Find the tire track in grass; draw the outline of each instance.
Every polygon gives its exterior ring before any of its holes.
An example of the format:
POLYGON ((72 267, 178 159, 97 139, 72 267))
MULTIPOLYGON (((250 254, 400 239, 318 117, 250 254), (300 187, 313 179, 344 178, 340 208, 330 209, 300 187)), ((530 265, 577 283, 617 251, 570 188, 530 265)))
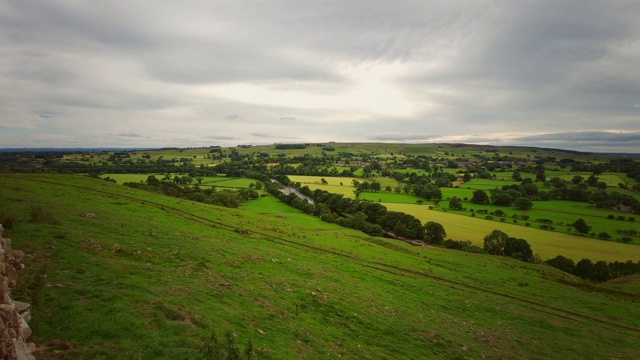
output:
MULTIPOLYGON (((493 290, 423 272, 385 263, 365 260, 354 256, 323 248, 307 244, 301 243, 265 232, 243 229, 217 221, 213 220, 161 203, 126 195, 118 194, 93 188, 41 179, 23 178, 21 180, 35 181, 60 186, 66 186, 87 191, 140 202, 160 208, 169 209, 176 215, 188 220, 197 222, 204 225, 208 224, 235 232, 241 230, 249 234, 254 234, 262 236, 270 242, 285 246, 300 247, 349 259, 352 264, 399 276, 414 278, 418 277, 430 279, 445 287, 464 292, 474 290, 487 295, 491 295, 515 301, 523 304, 532 305, 536 307, 535 311, 546 314, 581 323, 589 321, 599 324, 640 333, 640 328, 586 315, 578 312, 551 305, 546 304, 493 290)), ((532 310, 530 306, 526 306, 527 310, 532 310)))

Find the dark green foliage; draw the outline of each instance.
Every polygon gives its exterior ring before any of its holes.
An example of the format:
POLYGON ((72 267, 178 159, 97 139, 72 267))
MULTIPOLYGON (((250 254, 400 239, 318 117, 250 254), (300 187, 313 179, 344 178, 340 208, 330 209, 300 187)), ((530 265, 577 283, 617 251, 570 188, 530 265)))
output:
POLYGON ((306 144, 276 144, 275 147, 275 149, 283 150, 292 149, 306 149, 308 145, 306 144))
POLYGON ((248 341, 242 356, 240 350, 235 343, 235 336, 230 332, 225 333, 225 343, 222 345, 213 330, 210 340, 203 343, 200 352, 202 360, 236 360, 245 359, 249 360, 253 359, 253 346, 251 340, 248 341))
POLYGON ((462 203, 459 198, 454 196, 454 197, 450 199, 448 207, 451 209, 456 210, 462 210, 463 206, 462 207, 462 203))
POLYGON ((514 202, 515 207, 519 210, 525 211, 530 210, 533 206, 533 205, 532 201, 525 197, 518 197, 514 202))
POLYGON ((444 241, 444 245, 446 248, 458 250, 462 250, 467 247, 471 246, 471 241, 467 241, 457 240, 448 239, 444 241))
POLYGON ((590 232, 591 227, 587 225, 586 221, 583 219, 581 218, 577 220, 572 224, 575 230, 580 233, 582 234, 586 234, 590 232))
POLYGON ((579 261, 576 265, 574 272, 574 274, 584 279, 594 279, 595 267, 592 261, 589 259, 584 258, 579 261))
POLYGON ((484 249, 488 254, 495 255, 499 255, 504 256, 504 249, 506 241, 509 236, 505 233, 497 229, 492 231, 489 235, 485 236, 484 241, 484 249))
POLYGON ((0 223, 4 228, 8 229, 12 229, 14 225, 16 220, 16 216, 14 214, 0 213, 0 223))
POLYGON ((574 273, 575 267, 575 262, 571 259, 565 257, 561 255, 559 255, 554 258, 547 260, 545 263, 553 267, 568 273, 574 273))
POLYGON ((486 192, 482 190, 476 190, 475 192, 474 190, 471 200, 472 203, 481 204, 488 204, 489 202, 489 198, 486 192))
POLYGON ((433 244, 442 244, 446 235, 446 231, 442 225, 438 223, 433 221, 429 221, 424 225, 425 240, 433 244))
POLYGON ((529 243, 526 240, 517 238, 510 237, 506 239, 504 247, 504 255, 508 257, 512 257, 526 262, 530 261, 533 257, 533 253, 529 243))
POLYGON ((621 262, 617 261, 608 263, 602 260, 598 261, 594 264, 590 259, 582 259, 576 265, 572 259, 561 256, 547 260, 545 263, 560 270, 573 274, 587 280, 599 282, 607 281, 614 278, 636 274, 640 273, 640 263, 635 263, 630 260, 626 262, 621 262))
POLYGON ((31 205, 30 208, 31 221, 35 223, 42 223, 52 225, 61 225, 61 220, 53 214, 41 206, 37 205, 31 205))

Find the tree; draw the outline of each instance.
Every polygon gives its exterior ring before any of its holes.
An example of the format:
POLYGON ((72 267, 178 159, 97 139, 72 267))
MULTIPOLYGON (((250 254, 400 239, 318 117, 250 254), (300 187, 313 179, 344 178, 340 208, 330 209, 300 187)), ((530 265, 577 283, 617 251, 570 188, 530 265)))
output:
POLYGON ((508 234, 496 229, 492 231, 489 235, 485 236, 484 241, 484 250, 488 253, 492 255, 504 255, 504 250, 506 239, 509 238, 508 234))
POLYGON ((473 192, 473 195, 470 201, 473 203, 478 204, 488 204, 489 202, 489 198, 487 194, 484 190, 477 190, 473 192))
POLYGON ((429 242, 435 244, 442 244, 446 236, 446 232, 443 226, 438 223, 433 221, 429 221, 424 225, 425 231, 425 235, 424 239, 429 242))
POLYGON ((575 263, 572 259, 564 257, 565 256, 559 255, 555 257, 555 258, 547 260, 545 263, 553 267, 565 272, 570 273, 574 273, 575 269, 575 263))
POLYGON ((600 260, 602 261, 597 261, 594 265, 594 270, 593 279, 596 281, 602 282, 610 280, 612 278, 611 273, 609 266, 607 262, 600 260))
POLYGON ((580 277, 584 279, 589 279, 589 280, 593 279, 595 270, 595 267, 593 263, 590 259, 583 258, 583 259, 579 261, 576 265, 574 272, 575 275, 580 277))
POLYGON ((462 210, 463 206, 462 207, 462 203, 458 197, 455 196, 451 198, 449 202, 449 208, 455 210, 462 210))
POLYGON ((519 170, 514 170, 512 176, 512 178, 516 181, 522 181, 522 177, 519 170))
POLYGON ((517 238, 510 237, 505 240, 504 251, 504 256, 512 257, 526 262, 530 261, 533 255, 530 245, 526 240, 517 238))
POLYGON ((435 180, 435 185, 439 187, 451 187, 451 181, 448 176, 444 175, 435 180))
POLYGON ((591 226, 588 226, 585 220, 581 218, 577 219, 573 224, 574 229, 581 234, 586 234, 590 232, 591 226))
POLYGON ((579 175, 575 175, 572 179, 571 182, 576 185, 581 184, 584 180, 584 178, 583 177, 579 175))
POLYGON ((509 206, 513 203, 513 198, 508 194, 506 192, 502 192, 494 197, 493 202, 495 205, 502 206, 509 206))
POLYGON ((519 210, 525 211, 530 210, 533 206, 533 205, 532 201, 525 197, 518 197, 514 202, 515 207, 519 210))

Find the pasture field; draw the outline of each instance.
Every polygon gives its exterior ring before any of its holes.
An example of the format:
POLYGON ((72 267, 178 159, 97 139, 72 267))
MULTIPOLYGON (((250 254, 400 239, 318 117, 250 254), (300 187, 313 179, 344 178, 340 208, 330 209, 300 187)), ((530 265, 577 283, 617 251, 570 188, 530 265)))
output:
POLYGON ((552 258, 558 255, 562 255, 573 259, 577 261, 583 258, 588 258, 593 260, 620 261, 632 260, 640 262, 640 246, 632 244, 626 244, 610 241, 604 241, 583 236, 547 231, 535 228, 475 218, 468 216, 462 216, 449 212, 430 210, 424 205, 389 203, 383 203, 390 211, 400 211, 415 216, 423 222, 434 221, 443 225, 447 233, 447 238, 458 240, 469 240, 475 245, 483 247, 483 238, 495 229, 499 229, 513 237, 522 238, 529 242, 534 252, 538 254, 544 259, 552 258))
MULTIPOLYGON (((246 178, 211 177, 202 177, 202 183, 200 184, 201 188, 206 188, 214 186, 224 188, 249 188, 251 183, 256 184, 258 180, 246 178)), ((166 174, 104 174, 101 178, 109 178, 115 180, 119 184, 127 182, 146 182, 149 175, 155 175, 157 179, 161 180, 166 174)), ((185 175, 175 173, 170 175, 172 177, 185 175)), ((195 179, 190 185, 192 186, 198 183, 195 179)))
POLYGON ((214 330, 220 335, 230 330, 241 348, 250 339, 258 359, 385 358, 510 358, 514 359, 635 358, 640 324, 637 307, 638 295, 618 289, 634 289, 633 278, 623 287, 586 284, 548 266, 523 263, 515 260, 428 247, 416 247, 397 241, 366 236, 280 206, 269 196, 243 204, 239 209, 222 208, 140 191, 83 176, 37 175, 8 175, 0 178, 0 200, 3 214, 15 214, 15 220, 4 236, 13 238, 13 247, 27 254, 13 297, 32 303, 32 327, 37 344, 61 338, 74 346, 55 355, 62 359, 195 359, 199 348, 214 330), (31 206, 40 206, 59 221, 55 225, 32 221, 29 214, 31 206), (95 219, 81 218, 80 213, 95 212, 95 219), (273 211, 285 212, 285 218, 274 217, 273 211))
POLYGON ((355 194, 354 192, 355 188, 352 181, 355 180, 362 182, 366 181, 370 183, 375 179, 376 181, 380 183, 383 189, 387 186, 394 188, 399 184, 396 180, 390 178, 384 177, 367 178, 367 179, 352 177, 335 177, 288 175, 289 179, 293 182, 300 182, 302 186, 307 186, 312 190, 319 189, 327 191, 332 193, 341 194, 348 198, 355 198, 355 194), (323 185, 321 181, 322 178, 326 179, 327 185, 323 185))
POLYGON ((288 175, 289 179, 293 182, 299 182, 303 185, 311 185, 322 184, 321 180, 323 177, 326 181, 328 186, 340 186, 353 187, 352 181, 356 180, 360 181, 362 179, 352 177, 348 177, 310 176, 292 175, 288 175))
POLYGON ((363 200, 367 200, 376 202, 391 203, 400 203, 415 204, 417 201, 424 200, 417 196, 409 194, 400 194, 384 192, 385 193, 364 192, 360 192, 359 199, 363 200))
MULTIPOLYGON (((489 213, 498 210, 504 211, 507 215, 505 216, 506 222, 512 222, 512 216, 525 214, 531 218, 525 221, 518 219, 518 224, 523 225, 528 222, 534 227, 538 227, 542 224, 536 222, 537 219, 547 219, 552 220, 555 231, 569 233, 575 231, 571 225, 580 218, 583 218, 591 228, 590 233, 600 234, 602 232, 606 232, 611 235, 613 239, 620 238, 617 234, 617 230, 639 230, 640 219, 634 214, 620 212, 608 209, 603 209, 597 208, 585 203, 557 200, 550 201, 535 201, 533 208, 524 212, 513 207, 506 207, 491 205, 485 205, 475 204, 468 202, 463 202, 463 206, 467 208, 467 212, 460 211, 456 211, 448 209, 448 201, 440 201, 440 206, 438 210, 446 209, 452 213, 466 215, 470 215, 470 210, 474 209, 477 218, 483 218, 488 215, 477 213, 478 210, 487 210, 489 213), (608 219, 608 215, 623 216, 625 220, 608 219), (635 218, 635 221, 628 221, 629 216, 635 218)), ((640 244, 640 239, 635 238, 634 242, 640 244)), ((501 217, 498 216, 492 216, 497 220, 501 217)))
POLYGON ((205 177, 202 182, 202 187, 212 187, 212 186, 224 188, 250 188, 251 184, 255 184, 260 181, 254 179, 244 178, 237 178, 215 177, 205 177))
POLYGON ((505 180, 476 179, 473 179, 469 182, 461 184, 459 188, 463 189, 482 190, 487 191, 496 188, 501 188, 506 185, 520 184, 521 182, 513 181, 510 176, 505 178, 504 176, 505 180))

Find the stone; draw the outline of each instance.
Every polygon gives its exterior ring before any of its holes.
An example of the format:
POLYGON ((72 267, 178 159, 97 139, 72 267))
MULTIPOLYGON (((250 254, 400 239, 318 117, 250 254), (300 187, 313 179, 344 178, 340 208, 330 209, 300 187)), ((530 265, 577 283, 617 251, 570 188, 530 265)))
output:
POLYGON ((8 279, 8 285, 11 289, 16 287, 17 279, 17 272, 13 265, 8 265, 5 270, 5 274, 8 279))

